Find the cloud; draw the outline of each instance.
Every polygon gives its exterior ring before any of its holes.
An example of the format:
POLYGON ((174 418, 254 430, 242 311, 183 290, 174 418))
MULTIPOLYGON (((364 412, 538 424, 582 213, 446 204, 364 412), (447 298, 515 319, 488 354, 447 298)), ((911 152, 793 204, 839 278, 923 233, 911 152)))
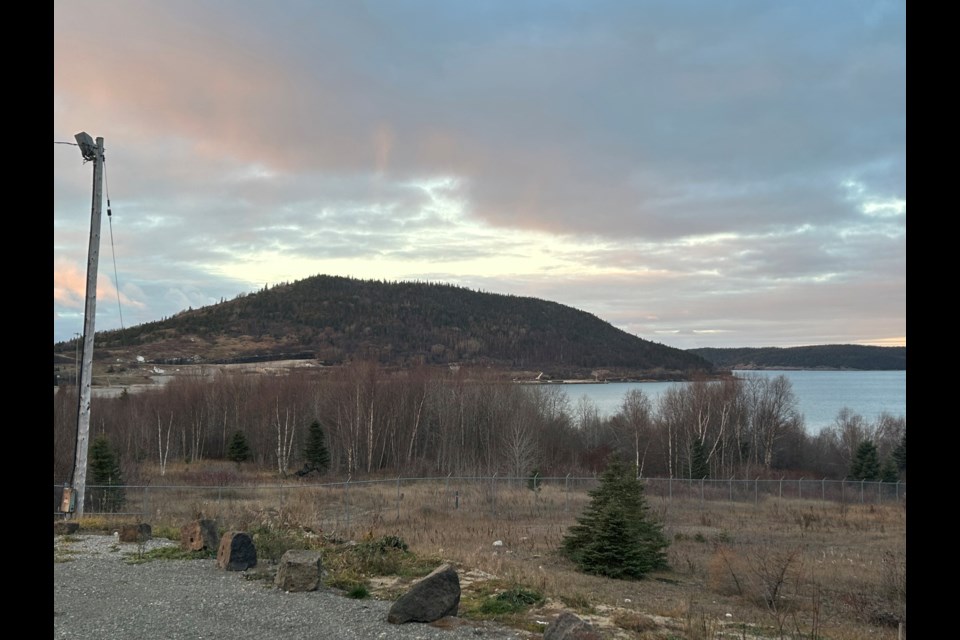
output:
MULTIPOLYGON (((905 291, 905 12, 902 3, 623 3, 342 3, 150 2, 54 3, 54 138, 70 141, 79 129, 106 138, 106 190, 113 212, 112 240, 123 290, 147 321, 277 282, 325 272, 393 279, 432 276, 482 284, 487 290, 553 296, 639 331, 700 338, 793 340, 804 329, 778 312, 742 318, 740 297, 786 304, 775 292, 802 286, 809 305, 829 307, 834 286, 888 294, 878 283, 892 282, 905 291), (657 318, 710 314, 689 330, 641 320, 655 303, 657 318), (618 278, 653 288, 657 295, 613 293, 618 278), (725 306, 682 305, 698 298, 724 301, 725 306), (554 285, 579 276, 585 284, 572 290, 554 285), (741 321, 746 333, 723 328, 741 321)), ((54 148, 55 311, 78 303, 70 277, 85 267, 91 175, 72 146, 54 148)), ((884 314, 886 329, 865 313, 847 308, 833 322, 888 337, 905 334, 905 318, 884 314)), ((64 316, 54 332, 70 332, 64 316)))

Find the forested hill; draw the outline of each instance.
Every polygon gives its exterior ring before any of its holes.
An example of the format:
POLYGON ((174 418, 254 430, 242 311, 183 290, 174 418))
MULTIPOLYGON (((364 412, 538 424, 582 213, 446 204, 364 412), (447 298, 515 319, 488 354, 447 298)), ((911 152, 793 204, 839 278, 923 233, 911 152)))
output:
MULTIPOLYGON (((609 369, 611 376, 671 377, 680 372, 690 376, 696 371, 710 372, 714 368, 699 355, 638 338, 588 313, 553 302, 532 298, 479 292, 450 285, 409 282, 382 282, 321 275, 288 284, 282 284, 204 308, 184 311, 169 319, 97 335, 97 358, 141 355, 152 362, 223 362, 292 357, 312 357, 331 364, 363 359, 398 366, 456 363, 540 370, 551 376, 589 376, 595 369, 609 369)), ((55 345, 55 351, 73 349, 72 345, 55 345)))
POLYGON ((858 345, 821 345, 784 348, 700 348, 687 350, 703 357, 719 368, 728 369, 842 369, 865 370, 906 370, 906 347, 885 347, 858 345))

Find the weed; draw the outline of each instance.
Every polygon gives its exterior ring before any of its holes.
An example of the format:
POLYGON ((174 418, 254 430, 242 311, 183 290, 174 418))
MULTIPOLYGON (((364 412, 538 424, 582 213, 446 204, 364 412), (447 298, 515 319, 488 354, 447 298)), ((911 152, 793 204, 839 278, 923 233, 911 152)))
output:
POLYGON ((569 608, 581 613, 593 613, 595 609, 588 596, 578 592, 567 594, 562 594, 559 599, 563 603, 565 607, 569 608))
POLYGON ((647 616, 635 612, 623 611, 619 611, 612 616, 612 622, 620 628, 629 631, 641 633, 652 630, 657 628, 657 623, 647 616))
POLYGON ((713 640, 718 637, 721 626, 719 621, 711 617, 705 612, 701 610, 697 610, 691 603, 688 607, 687 614, 684 621, 685 636, 686 640, 713 640))
POLYGON ((355 599, 364 599, 370 597, 370 592, 368 588, 365 584, 358 584, 349 589, 346 594, 349 597, 355 599))

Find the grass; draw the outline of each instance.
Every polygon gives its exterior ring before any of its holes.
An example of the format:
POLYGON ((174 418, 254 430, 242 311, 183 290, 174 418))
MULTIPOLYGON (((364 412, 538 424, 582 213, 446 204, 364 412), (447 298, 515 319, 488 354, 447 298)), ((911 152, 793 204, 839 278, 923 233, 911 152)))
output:
POLYGON ((898 630, 890 621, 905 616, 905 548, 906 512, 903 505, 823 502, 811 500, 769 498, 744 502, 648 497, 651 511, 664 523, 670 568, 637 583, 584 575, 557 552, 567 528, 587 504, 587 486, 570 491, 545 481, 536 494, 523 486, 491 489, 489 483, 455 484, 442 479, 433 483, 405 481, 400 492, 394 484, 355 483, 330 487, 298 483, 254 491, 233 486, 230 498, 216 500, 216 489, 169 495, 151 490, 150 502, 155 533, 167 527, 179 534, 179 525, 197 516, 215 518, 222 528, 252 532, 260 558, 273 563, 288 548, 315 548, 321 550, 328 585, 348 591, 365 587, 372 597, 397 597, 411 581, 448 561, 456 566, 463 582, 461 617, 498 617, 524 629, 564 608, 633 637, 758 636, 844 640, 895 640, 898 630), (496 613, 496 595, 515 588, 542 594, 543 602, 512 613, 496 613), (466 583, 465 575, 473 569, 496 577, 466 583), (374 586, 376 576, 394 576, 391 587, 374 586), (660 631, 645 629, 653 619, 660 631))
POLYGON ((215 558, 217 554, 211 550, 204 550, 194 551, 184 550, 179 547, 170 547, 162 547, 132 554, 124 560, 128 564, 143 564, 149 562, 161 560, 199 560, 215 558))

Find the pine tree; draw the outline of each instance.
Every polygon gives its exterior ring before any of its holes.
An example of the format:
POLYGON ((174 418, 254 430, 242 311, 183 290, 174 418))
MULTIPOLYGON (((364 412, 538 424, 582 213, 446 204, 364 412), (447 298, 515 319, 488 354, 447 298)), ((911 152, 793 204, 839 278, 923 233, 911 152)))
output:
POLYGON ((233 435, 228 445, 227 458, 230 460, 238 463, 250 460, 253 456, 246 438, 242 432, 236 431, 233 435))
POLYGON ((563 541, 562 551, 584 572, 622 579, 641 579, 651 571, 667 567, 665 549, 669 543, 663 535, 661 526, 650 517, 646 503, 643 484, 636 477, 634 470, 618 460, 613 460, 602 475, 599 487, 591 492, 591 503, 568 531, 563 541))
POLYGON ((102 512, 115 512, 120 510, 125 502, 125 495, 122 476, 118 458, 105 435, 102 434, 93 440, 89 453, 89 465, 91 490, 90 494, 96 506, 102 512))
POLYGON ((707 462, 706 453, 703 441, 696 437, 691 444, 691 454, 690 479, 698 479, 709 478, 709 467, 707 462))
POLYGON ((330 455, 325 442, 325 435, 323 430, 319 421, 315 420, 309 426, 307 437, 307 444, 304 453, 304 470, 308 473, 315 470, 322 474, 330 467, 330 455))
POLYGON ((900 442, 894 450, 892 455, 897 465, 898 471, 906 471, 906 434, 904 433, 900 442))
POLYGON ((873 481, 878 479, 880 472, 880 464, 877 449, 873 442, 869 440, 865 440, 858 447, 851 463, 850 472, 850 477, 857 480, 873 481))
POLYGON ((887 483, 895 483, 899 481, 899 472, 897 466, 897 464, 892 455, 886 458, 880 470, 880 481, 887 483))

